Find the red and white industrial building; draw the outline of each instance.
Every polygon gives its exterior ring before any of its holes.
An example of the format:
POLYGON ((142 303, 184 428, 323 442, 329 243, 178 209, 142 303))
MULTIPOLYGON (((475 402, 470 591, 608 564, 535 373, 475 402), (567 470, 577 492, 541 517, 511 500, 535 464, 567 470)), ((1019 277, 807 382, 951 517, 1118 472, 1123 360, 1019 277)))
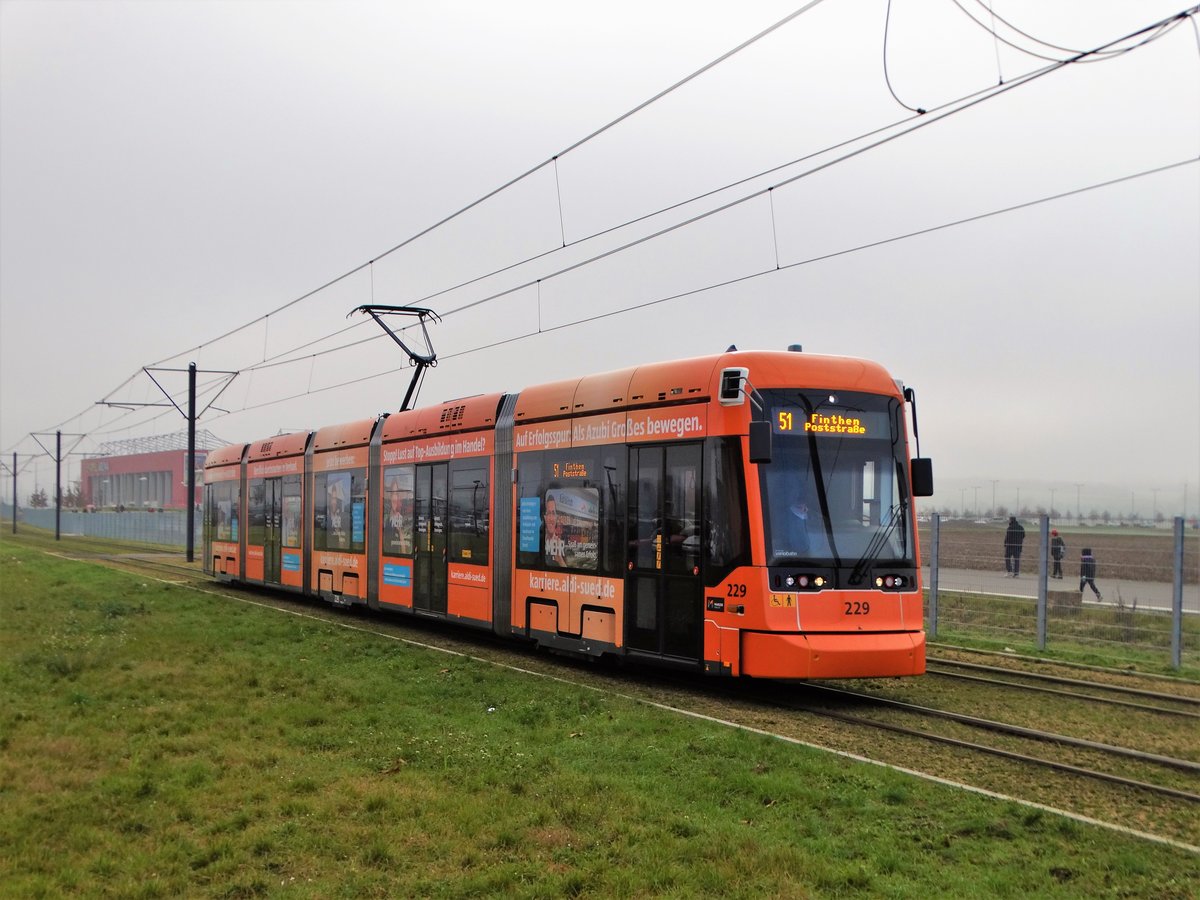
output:
MULTIPOLYGON (((97 456, 84 459, 81 464, 81 487, 84 505, 98 509, 186 509, 189 505, 187 498, 187 434, 183 433, 115 441, 103 444, 97 456)), ((224 446, 226 442, 206 431, 197 432, 194 465, 196 473, 196 491, 191 503, 193 507, 201 502, 204 466, 209 448, 224 446)))

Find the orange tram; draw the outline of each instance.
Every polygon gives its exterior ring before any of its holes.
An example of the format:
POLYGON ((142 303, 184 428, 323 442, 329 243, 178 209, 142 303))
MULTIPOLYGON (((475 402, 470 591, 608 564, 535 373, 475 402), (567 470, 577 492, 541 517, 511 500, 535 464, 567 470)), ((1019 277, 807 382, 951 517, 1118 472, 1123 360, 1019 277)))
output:
POLYGON ((660 363, 532 387, 515 394, 495 393, 225 448, 207 455, 204 492, 204 567, 214 578, 288 590, 332 602, 454 622, 576 655, 626 657, 721 675, 787 679, 914 675, 925 672, 922 590, 913 498, 933 493, 930 460, 910 457, 906 409, 914 395, 872 361, 795 352, 738 352, 660 363))

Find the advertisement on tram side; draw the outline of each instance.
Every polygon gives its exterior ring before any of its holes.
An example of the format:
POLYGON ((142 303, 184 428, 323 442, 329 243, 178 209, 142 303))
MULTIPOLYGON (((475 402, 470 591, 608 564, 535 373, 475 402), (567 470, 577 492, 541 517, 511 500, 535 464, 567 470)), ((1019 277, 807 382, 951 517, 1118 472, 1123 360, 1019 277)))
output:
POLYGON ((629 443, 652 442, 701 438, 707 435, 707 406, 697 405, 659 409, 636 410, 618 414, 604 414, 561 421, 518 426, 514 432, 514 443, 516 451, 550 450, 572 447, 625 442, 629 443))
POLYGON ((388 605, 413 608, 415 591, 418 605, 422 591, 446 592, 446 611, 453 615, 483 621, 490 619, 491 570, 486 552, 479 552, 487 542, 491 511, 490 475, 494 436, 490 431, 390 442, 381 446, 381 527, 379 601, 388 605), (444 543, 444 554, 428 555, 431 545, 444 543), (419 550, 427 560, 420 567, 415 563, 419 550), (476 465, 462 462, 474 458, 476 465))
POLYGON ((315 453, 313 460, 313 560, 312 587, 320 592, 361 598, 365 597, 366 579, 366 500, 368 448, 362 446, 315 453))
MULTIPOLYGON (((529 611, 531 627, 538 628, 538 622, 547 623, 543 617, 548 610, 553 610, 551 623, 541 626, 546 630, 592 638, 616 644, 620 641, 620 625, 625 585, 623 579, 578 573, 519 570, 515 573, 514 588, 518 597, 537 597, 541 602, 529 611), (603 633, 588 634, 588 610, 596 610, 603 613, 603 633)), ((526 626, 526 612, 521 604, 513 604, 513 625, 519 629, 526 626)))

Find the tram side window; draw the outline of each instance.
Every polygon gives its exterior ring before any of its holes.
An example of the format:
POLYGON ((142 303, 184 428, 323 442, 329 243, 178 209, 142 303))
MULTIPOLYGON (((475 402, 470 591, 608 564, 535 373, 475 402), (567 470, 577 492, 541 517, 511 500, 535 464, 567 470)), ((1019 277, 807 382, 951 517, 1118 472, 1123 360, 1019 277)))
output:
POLYGON ((237 541, 239 536, 240 485, 234 481, 212 483, 210 496, 211 504, 209 508, 212 533, 216 541, 237 541))
POLYGON ((282 543, 283 547, 296 548, 301 546, 302 497, 301 488, 301 477, 297 475, 283 477, 282 543))
POLYGON ((601 494, 596 477, 596 457, 594 451, 585 448, 547 454, 543 474, 543 563, 544 567, 597 572, 599 564, 601 533, 601 494))
POLYGON ((540 451, 520 453, 518 460, 518 472, 516 488, 517 518, 518 533, 517 540, 517 564, 522 567, 538 567, 541 561, 542 499, 542 474, 544 453, 540 451))
POLYGON ((665 571, 681 574, 691 573, 699 567, 701 540, 700 492, 701 456, 700 445, 691 445, 667 447, 665 463, 663 543, 665 571))
POLYGON ((257 546, 265 543, 265 479, 252 479, 249 483, 247 516, 248 538, 248 544, 257 546))
POLYGON ((662 521, 659 517, 659 502, 661 487, 661 460, 657 455, 631 447, 630 477, 633 482, 628 493, 628 537, 630 545, 631 561, 640 569, 653 569, 660 565, 662 521))
POLYGON ((314 494, 314 549, 319 550, 338 550, 361 554, 365 549, 365 509, 366 469, 360 468, 352 470, 319 473, 315 477, 314 494))
POLYGON ((486 565, 488 561, 489 531, 489 504, 490 488, 487 468, 481 465, 459 468, 457 463, 451 472, 450 501, 450 561, 486 565))
POLYGON ((413 527, 414 523, 414 466, 394 466, 384 470, 383 531, 383 553, 388 556, 412 556, 414 551, 413 527))
POLYGON ((627 452, 623 444, 612 448, 602 448, 600 459, 602 467, 596 474, 601 499, 600 508, 601 520, 600 573, 617 577, 623 576, 625 560, 625 528, 623 515, 626 505, 625 495, 627 452))
POLYGON ((609 448, 523 453, 518 458, 517 506, 517 553, 519 566, 592 572, 618 577, 624 572, 624 517, 626 482, 626 455, 624 444, 609 448))
POLYGON ((750 563, 746 494, 740 446, 736 438, 718 438, 709 440, 707 464, 705 471, 705 520, 707 524, 708 560, 708 579, 710 584, 720 583, 734 568, 750 563))
POLYGON ((210 546, 214 538, 214 512, 213 484, 205 484, 203 490, 202 541, 205 547, 210 546))

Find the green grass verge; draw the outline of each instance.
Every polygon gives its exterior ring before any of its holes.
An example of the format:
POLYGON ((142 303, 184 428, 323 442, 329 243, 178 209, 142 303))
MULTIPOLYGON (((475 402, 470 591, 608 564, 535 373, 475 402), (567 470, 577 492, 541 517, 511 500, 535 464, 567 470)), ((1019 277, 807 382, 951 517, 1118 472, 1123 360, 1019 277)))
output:
POLYGON ((1008 897, 1191 896, 1200 877, 1200 859, 1191 854, 741 731, 678 716, 611 696, 84 564, 57 559, 0 539, 0 890, 0 897, 129 897, 592 896, 1008 897))
MULTIPOLYGON (((9 523, 4 522, 0 524, 0 538, 12 540, 27 546, 36 546, 51 550, 68 545, 72 551, 101 554, 110 553, 166 553, 184 555, 184 549, 178 545, 156 543, 123 536, 98 536, 75 534, 67 534, 56 540, 53 529, 46 529, 21 522, 16 536, 11 533, 9 523)), ((201 543, 201 536, 198 530, 195 538, 197 554, 201 543)))
MULTIPOLYGON (((1035 600, 939 590, 936 641, 981 649, 1010 649, 1047 658, 1200 680, 1200 615, 1182 615, 1180 668, 1171 667, 1172 616, 1161 612, 1142 612, 1110 603, 1061 608, 1050 605, 1048 612, 1046 648, 1037 648, 1037 606, 1035 600)), ((928 594, 926 590, 926 622, 929 629, 928 594)))

